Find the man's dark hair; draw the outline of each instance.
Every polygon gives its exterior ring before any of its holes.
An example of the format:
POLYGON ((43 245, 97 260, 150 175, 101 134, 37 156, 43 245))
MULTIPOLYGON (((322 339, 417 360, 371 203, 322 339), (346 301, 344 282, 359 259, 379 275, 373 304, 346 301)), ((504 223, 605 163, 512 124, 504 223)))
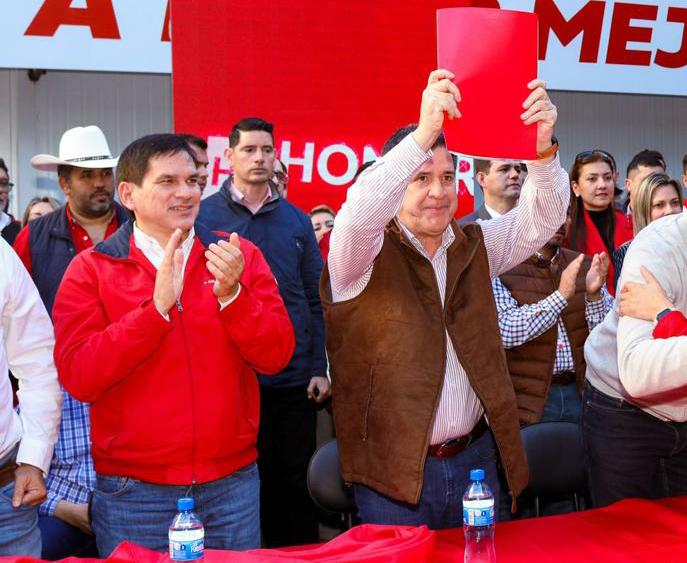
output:
POLYGON ((374 161, 368 161, 360 165, 357 170, 354 176, 353 181, 355 182, 362 172, 364 171, 375 163, 376 161, 372 160, 374 161))
POLYGON ((662 167, 665 172, 666 168, 666 161, 662 154, 656 150, 644 149, 635 155, 630 162, 627 168, 626 177, 629 177, 631 172, 640 168, 640 166, 653 167, 662 167))
POLYGON ((475 158, 474 161, 474 168, 475 172, 482 172, 488 174, 491 168, 492 160, 488 159, 479 159, 475 158))
POLYGON ((274 136, 273 132, 274 128, 273 124, 257 117, 249 117, 241 120, 233 126, 229 136, 229 147, 232 148, 239 144, 241 132, 258 131, 263 131, 269 133, 274 143, 274 136))
POLYGON ((687 175, 687 155, 686 153, 683 157, 682 161, 682 165, 683 173, 687 175))
POLYGON ((190 145, 196 146, 205 151, 208 147, 207 141, 201 137, 191 134, 177 134, 181 137, 190 145))
POLYGON ((57 168, 57 173, 58 177, 62 178, 66 181, 70 181, 71 173, 74 168, 73 166, 69 165, 58 165, 57 168))
MULTIPOLYGON (((418 124, 410 124, 400 128, 391 135, 384 144, 381 151, 381 155, 383 156, 389 152, 418 127, 418 124)), ((447 148, 446 141, 443 133, 440 133, 431 149, 435 149, 439 147, 447 148)), ((457 166, 457 157, 454 153, 450 153, 454 166, 457 166)))
POLYGON ((129 144, 120 155, 117 167, 117 183, 124 181, 140 186, 149 166, 150 160, 161 155, 172 155, 182 152, 186 152, 197 167, 195 154, 189 144, 182 136, 173 134, 152 134, 140 138, 129 144))
POLYGON ((4 171, 9 177, 9 171, 4 159, 0 158, 0 169, 4 170, 4 171))

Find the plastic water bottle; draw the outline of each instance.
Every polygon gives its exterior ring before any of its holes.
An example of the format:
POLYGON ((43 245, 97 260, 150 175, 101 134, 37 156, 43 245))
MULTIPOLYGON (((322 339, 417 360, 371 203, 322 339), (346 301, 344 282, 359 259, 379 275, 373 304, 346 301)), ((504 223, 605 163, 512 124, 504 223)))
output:
POLYGON ((463 525, 465 541, 464 563, 492 563, 496 561, 496 557, 494 541, 494 497, 489 487, 484 481, 484 469, 472 469, 470 473, 470 483, 463 497, 463 525))
POLYGON ((193 561, 204 557, 204 527, 198 515, 194 512, 195 504, 193 498, 180 498, 177 502, 177 508, 178 512, 171 524, 169 528, 169 558, 175 561, 193 561))

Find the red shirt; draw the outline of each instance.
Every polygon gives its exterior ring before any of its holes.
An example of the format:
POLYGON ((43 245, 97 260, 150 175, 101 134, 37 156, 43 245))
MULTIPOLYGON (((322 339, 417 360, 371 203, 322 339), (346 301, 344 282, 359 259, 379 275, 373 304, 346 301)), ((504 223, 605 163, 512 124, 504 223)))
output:
MULTIPOLYGON (((93 242, 85 229, 73 218, 68 205, 65 207, 71 235, 74 245, 77 254, 94 246, 93 242)), ((14 242, 13 247, 16 252, 24 264, 29 274, 32 274, 29 223, 20 232, 14 242)), ((117 218, 117 213, 113 213, 113 217, 107 227, 104 238, 105 240, 118 229, 119 225, 117 218)))

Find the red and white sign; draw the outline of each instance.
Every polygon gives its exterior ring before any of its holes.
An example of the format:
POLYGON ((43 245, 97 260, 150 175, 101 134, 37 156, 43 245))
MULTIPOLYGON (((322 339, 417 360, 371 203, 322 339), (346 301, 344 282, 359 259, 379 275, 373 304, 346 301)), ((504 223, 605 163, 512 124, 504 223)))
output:
POLYGON ((169 0, 9 0, 2 3, 2 48, 0 52, 0 67, 124 72, 171 73, 171 51, 169 29, 169 0))
MULTIPOLYGON (((540 23, 540 75, 547 80, 551 89, 654 94, 687 95, 687 3, 683 0, 461 0, 399 2, 351 0, 347 2, 276 2, 266 11, 257 10, 252 2, 198 1, 194 14, 204 16, 196 21, 188 19, 183 1, 179 2, 178 34, 197 33, 196 55, 213 61, 228 54, 209 50, 207 38, 214 33, 235 33, 234 21, 265 33, 260 42, 269 43, 271 35, 310 36, 313 25, 345 26, 352 40, 361 39, 357 29, 365 29, 393 43, 399 56, 407 56, 410 50, 433 49, 434 40, 427 43, 424 30, 433 25, 435 9, 468 5, 537 12, 540 23), (409 23, 408 13, 424 19, 414 21, 418 29, 403 27, 409 23), (330 18, 323 18, 322 10, 329 10, 330 18), (279 29, 288 22, 296 28, 279 29), (206 21, 214 24, 209 28, 203 27, 206 21)), ((0 67, 162 73, 171 73, 169 34, 169 0, 23 0, 3 3, 3 47, 0 51, 0 67)), ((328 34, 319 33, 322 44, 308 44, 309 51, 337 51, 328 34)), ((474 30, 474 41, 489 40, 474 30)), ((234 55, 242 56, 242 45, 235 45, 234 55)), ((374 54, 367 54, 365 59, 375 59, 374 54)))

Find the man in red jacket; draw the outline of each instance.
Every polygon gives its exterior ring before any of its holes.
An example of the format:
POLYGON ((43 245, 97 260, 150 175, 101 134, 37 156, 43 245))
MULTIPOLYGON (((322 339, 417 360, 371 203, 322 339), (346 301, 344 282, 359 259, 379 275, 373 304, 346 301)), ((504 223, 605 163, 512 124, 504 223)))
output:
POLYGON ((228 242, 196 223, 200 196, 197 167, 191 147, 180 136, 164 134, 146 136, 130 144, 121 154, 117 170, 119 200, 135 215, 135 222, 124 225, 108 240, 77 256, 69 266, 57 295, 53 313, 56 331, 55 357, 61 382, 75 398, 91 404, 92 451, 97 477, 92 503, 93 525, 101 557, 107 557, 120 542, 126 539, 158 551, 167 549, 167 531, 180 497, 192 496, 205 527, 205 546, 216 549, 245 549, 259 547, 259 481, 255 463, 260 394, 255 373, 277 373, 288 363, 294 348, 294 333, 274 278, 259 249, 232 233, 228 242))

